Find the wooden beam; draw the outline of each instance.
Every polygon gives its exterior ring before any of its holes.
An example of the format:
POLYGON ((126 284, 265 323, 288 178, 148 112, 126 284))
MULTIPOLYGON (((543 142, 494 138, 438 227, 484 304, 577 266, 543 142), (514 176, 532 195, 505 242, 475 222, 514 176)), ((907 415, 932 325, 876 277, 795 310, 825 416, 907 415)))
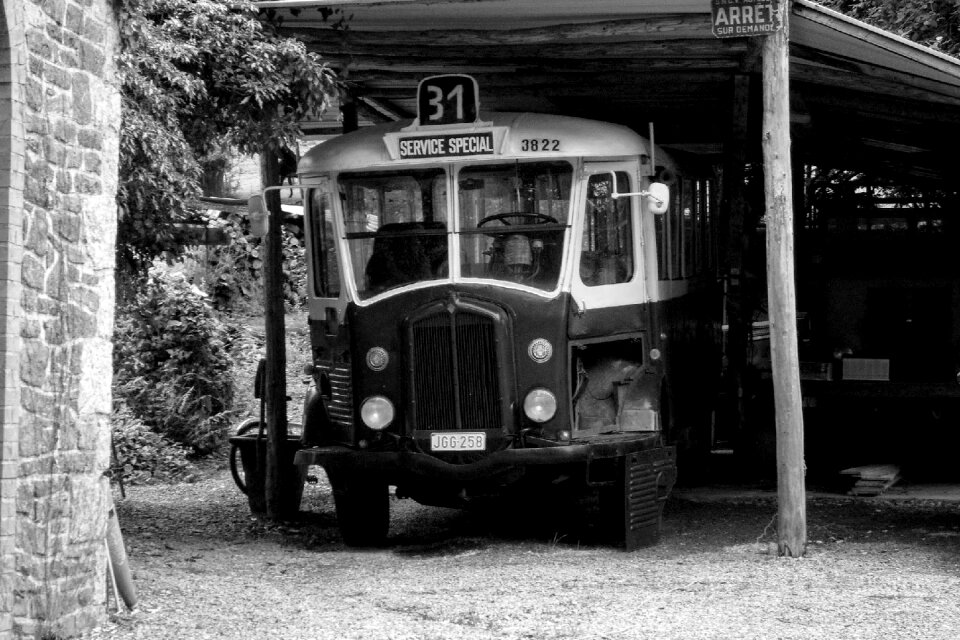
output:
POLYGON ((596 21, 521 29, 445 30, 400 30, 394 31, 349 29, 338 31, 332 30, 329 24, 321 21, 309 21, 300 16, 296 20, 283 22, 281 32, 307 42, 320 39, 356 44, 384 41, 385 36, 390 35, 399 41, 415 46, 452 45, 485 45, 540 44, 562 41, 566 42, 634 40, 642 39, 662 41, 677 39, 712 38, 710 16, 706 14, 677 14, 652 16, 642 19, 596 21))
MULTIPOLYGON (((556 55, 551 55, 550 51, 538 51, 536 47, 525 48, 511 56, 504 55, 504 51, 493 52, 486 48, 446 50, 414 48, 405 55, 403 46, 384 47, 384 51, 365 51, 346 52, 335 49, 311 46, 310 51, 319 55, 336 69, 367 70, 422 70, 438 67, 454 67, 475 68, 492 72, 528 68, 549 69, 557 73, 568 69, 578 71, 596 69, 612 72, 623 70, 633 71, 711 69, 739 69, 740 50, 722 51, 707 47, 692 51, 668 51, 661 48, 644 47, 645 52, 633 55, 616 47, 605 46, 586 49, 570 46, 560 48, 556 55)), ((630 47, 637 51, 641 47, 630 47)))
POLYGON ((776 439, 778 494, 778 549, 780 556, 801 557, 806 551, 805 469, 803 447, 803 423, 797 333, 794 250, 793 203, 790 138, 788 23, 790 0, 782 0, 781 7, 782 30, 764 38, 763 53, 763 126, 762 141, 764 164, 768 300, 771 354, 776 420, 776 439))
MULTIPOLYGON (((559 87, 555 85, 543 84, 530 77, 526 77, 530 82, 523 84, 498 87, 481 95, 481 104, 531 95, 535 95, 553 99, 587 99, 591 97, 614 103, 627 103, 658 105, 667 105, 674 103, 700 106, 701 111, 711 112, 713 106, 723 102, 724 82, 683 84, 675 81, 664 87, 659 81, 643 81, 615 86, 596 84, 573 83, 559 87)), ((369 97, 391 101, 398 105, 410 104, 409 97, 416 84, 409 85, 387 86, 359 86, 357 91, 369 97)))
POLYGON ((354 92, 351 90, 341 89, 339 97, 339 106, 341 115, 342 127, 342 132, 347 133, 355 131, 359 128, 359 123, 357 107, 354 98, 354 92))
POLYGON ((375 41, 361 43, 346 41, 340 43, 326 39, 312 41, 308 37, 305 43, 309 50, 320 54, 330 60, 346 60, 365 57, 373 59, 436 59, 442 61, 461 58, 494 63, 541 59, 561 61, 566 60, 606 58, 627 61, 637 59, 643 60, 663 58, 734 59, 748 49, 741 41, 708 40, 568 42, 560 41, 532 44, 475 44, 454 40, 452 44, 439 44, 435 42, 412 43, 408 33, 381 34, 375 41))
MULTIPOLYGON (((288 517, 289 498, 284 494, 289 487, 285 481, 282 455, 287 439, 286 367, 285 327, 282 275, 282 248, 280 196, 278 191, 271 191, 266 194, 269 225, 264 241, 263 277, 264 281, 266 374, 264 394, 266 409, 267 434, 265 484, 265 496, 267 516, 272 519, 282 519, 288 517)), ((261 168, 262 180, 264 187, 280 185, 280 171, 276 147, 268 146, 261 155, 261 168)))
MULTIPOLYGON (((477 68, 473 74, 487 94, 503 88, 529 87, 533 85, 547 89, 554 87, 556 92, 567 91, 589 92, 604 87, 613 87, 617 90, 649 91, 652 86, 659 92, 697 94, 701 90, 697 85, 709 85, 726 86, 730 76, 729 70, 679 69, 635 72, 626 70, 602 69, 584 70, 573 68, 563 71, 543 69, 516 70, 512 75, 477 68)), ((391 70, 371 71, 356 76, 356 80, 366 91, 397 89, 407 91, 427 74, 422 71, 401 71, 391 70)))
POLYGON ((927 68, 936 70, 951 77, 955 72, 956 62, 953 57, 943 52, 935 51, 900 36, 844 15, 839 12, 829 9, 809 0, 799 0, 794 6, 793 11, 798 16, 822 25, 845 35, 871 44, 903 58, 914 58, 927 68))
POLYGON ((881 75, 871 75, 855 69, 841 69, 795 59, 791 68, 792 79, 833 89, 838 88, 844 89, 855 87, 858 92, 875 94, 879 98, 884 99, 895 98, 900 100, 911 99, 921 102, 948 105, 954 107, 960 105, 960 89, 939 83, 898 81, 881 75))
POLYGON ((942 136, 942 128, 945 123, 955 127, 960 125, 960 113, 957 109, 938 107, 918 101, 910 101, 898 98, 859 92, 855 89, 838 87, 828 91, 822 87, 812 87, 804 86, 801 90, 810 112, 821 111, 830 115, 826 110, 834 111, 846 116, 842 118, 835 116, 831 118, 838 127, 861 126, 864 120, 881 121, 894 126, 906 126, 915 131, 926 129, 938 132, 937 136, 942 136))
POLYGON ((364 114, 380 122, 394 122, 400 120, 410 119, 414 116, 409 112, 385 100, 380 100, 360 95, 355 98, 357 104, 359 109, 363 110, 364 114))
POLYGON ((748 159, 748 129, 750 94, 750 75, 740 74, 732 78, 730 125, 724 146, 721 191, 722 240, 720 245, 723 249, 723 272, 727 277, 725 307, 728 328, 726 349, 727 363, 726 391, 729 395, 729 407, 732 411, 731 422, 738 444, 742 444, 744 409, 743 376, 746 366, 748 323, 752 311, 748 306, 749 297, 744 281, 746 274, 743 267, 747 236, 745 235, 748 200, 745 191, 745 169, 748 159))

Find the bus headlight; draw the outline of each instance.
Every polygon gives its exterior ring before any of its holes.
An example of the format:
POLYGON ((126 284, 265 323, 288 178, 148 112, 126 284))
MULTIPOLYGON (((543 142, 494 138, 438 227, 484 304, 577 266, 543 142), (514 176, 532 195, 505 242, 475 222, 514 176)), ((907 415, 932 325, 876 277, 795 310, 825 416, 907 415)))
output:
POLYGON ((395 414, 393 405, 386 397, 380 396, 372 396, 365 399, 362 404, 360 412, 363 423, 372 430, 380 431, 387 428, 392 422, 395 414))
POLYGON ((553 418, 557 409, 557 400, 553 393, 544 388, 535 388, 528 393, 524 400, 524 412, 527 417, 534 422, 543 423, 553 418))

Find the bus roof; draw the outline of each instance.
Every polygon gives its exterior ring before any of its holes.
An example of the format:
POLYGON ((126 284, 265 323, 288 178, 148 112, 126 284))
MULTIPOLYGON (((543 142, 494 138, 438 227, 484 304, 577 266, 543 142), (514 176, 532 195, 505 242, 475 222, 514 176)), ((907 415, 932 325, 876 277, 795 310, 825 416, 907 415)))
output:
POLYGON ((626 126, 592 120, 556 115, 525 113, 492 113, 481 113, 479 125, 463 125, 452 128, 432 127, 401 131, 412 124, 410 120, 369 127, 334 138, 316 146, 303 156, 298 165, 298 175, 307 176, 335 171, 393 167, 424 162, 529 158, 542 159, 565 157, 599 158, 648 154, 648 141, 626 126), (506 131, 498 150, 492 154, 412 160, 398 160, 393 158, 384 139, 384 135, 397 134, 414 137, 440 135, 448 132, 485 131, 499 128, 506 131))

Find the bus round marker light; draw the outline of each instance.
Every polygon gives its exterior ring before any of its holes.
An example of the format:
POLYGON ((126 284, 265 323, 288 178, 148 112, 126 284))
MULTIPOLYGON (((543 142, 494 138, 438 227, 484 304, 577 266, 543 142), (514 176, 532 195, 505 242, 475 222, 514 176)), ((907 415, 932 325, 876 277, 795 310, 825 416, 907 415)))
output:
POLYGON ((388 399, 382 396, 371 396, 364 400, 360 412, 362 420, 367 427, 373 430, 379 431, 385 429, 392 423, 395 414, 393 405, 388 399))
POLYGON ((371 347, 366 354, 366 363, 369 368, 374 371, 383 371, 389 363, 389 355, 387 351, 381 347, 371 347))
POLYGON ((549 390, 542 388, 537 388, 530 391, 526 396, 524 400, 524 414, 531 420, 538 423, 546 422, 553 418, 557 409, 557 401, 555 396, 549 390))
POLYGON ((571 432, 568 430, 563 430, 558 432, 558 441, 567 441, 571 440, 571 432))
POLYGON ((553 350, 552 344, 546 338, 538 338, 530 342, 528 349, 528 356, 534 361, 541 364, 549 361, 552 356, 553 350))
POLYGON ((660 359, 661 355, 661 351, 657 348, 653 348, 650 352, 650 356, 651 360, 656 361, 660 359))

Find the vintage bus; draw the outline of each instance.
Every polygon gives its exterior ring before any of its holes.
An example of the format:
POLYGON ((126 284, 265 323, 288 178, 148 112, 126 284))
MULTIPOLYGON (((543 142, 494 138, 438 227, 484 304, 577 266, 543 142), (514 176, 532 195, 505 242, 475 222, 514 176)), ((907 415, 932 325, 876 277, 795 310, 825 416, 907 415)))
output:
POLYGON ((309 324, 314 360, 297 466, 321 465, 332 483, 339 527, 347 545, 378 545, 386 539, 389 522, 389 490, 427 505, 464 506, 505 494, 537 497, 540 490, 563 483, 599 495, 600 516, 621 545, 632 548, 658 539, 663 505, 676 477, 676 447, 708 437, 711 400, 720 366, 717 333, 721 300, 716 295, 715 207, 711 181, 688 176, 647 140, 624 126, 554 115, 478 112, 476 84, 468 76, 441 76, 421 82, 419 119, 364 128, 317 145, 299 161, 298 175, 304 195, 309 261, 309 324))

